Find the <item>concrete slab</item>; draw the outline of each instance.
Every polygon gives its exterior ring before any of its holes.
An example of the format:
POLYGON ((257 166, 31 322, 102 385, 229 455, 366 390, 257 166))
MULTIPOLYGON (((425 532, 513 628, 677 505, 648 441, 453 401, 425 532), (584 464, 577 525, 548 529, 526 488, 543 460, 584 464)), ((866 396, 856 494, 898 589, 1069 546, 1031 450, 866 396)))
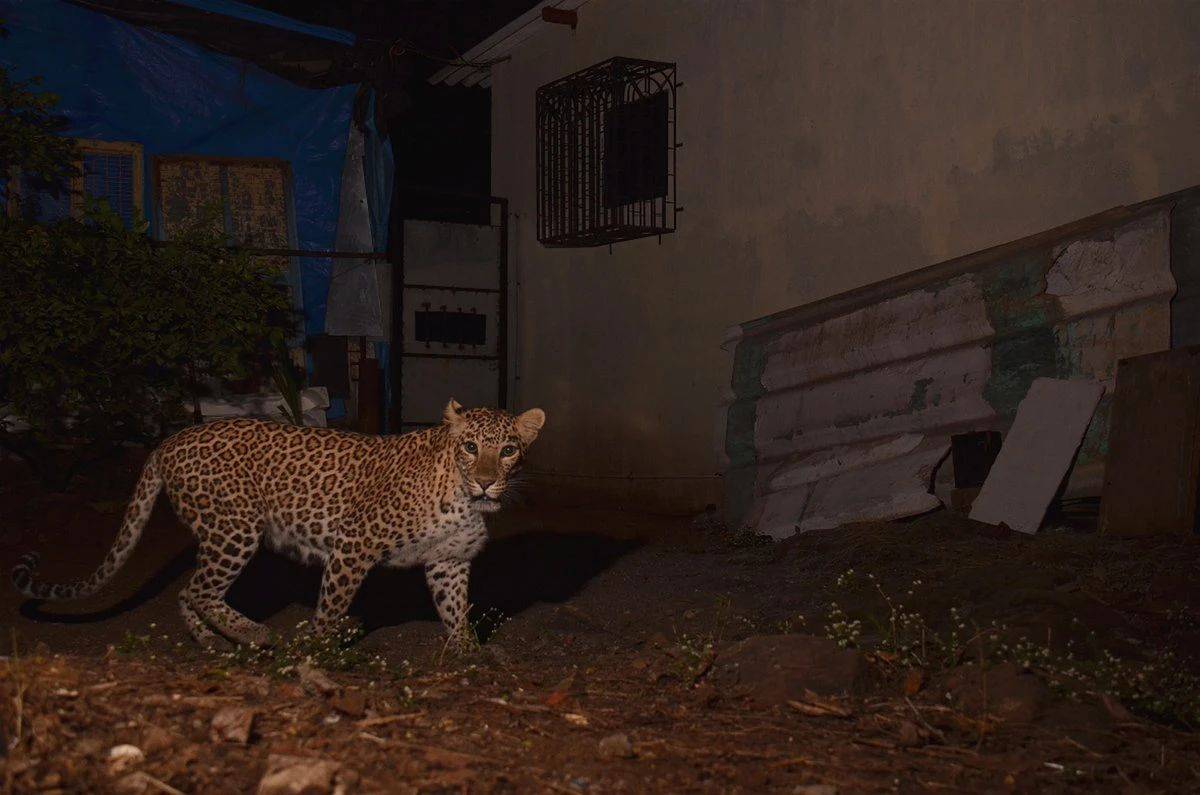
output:
POLYGON ((970 513, 971 519, 991 524, 1003 523, 1015 530, 1031 534, 1037 532, 1049 504, 1064 479, 1104 390, 1103 386, 1095 382, 1040 378, 1035 380, 1019 407, 1011 429, 970 513))

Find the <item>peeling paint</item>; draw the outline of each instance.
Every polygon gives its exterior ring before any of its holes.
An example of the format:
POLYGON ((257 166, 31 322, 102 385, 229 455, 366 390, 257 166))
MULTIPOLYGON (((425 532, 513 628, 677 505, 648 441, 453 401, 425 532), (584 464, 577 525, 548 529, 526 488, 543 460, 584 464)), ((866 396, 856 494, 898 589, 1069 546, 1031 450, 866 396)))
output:
POLYGON ((750 509, 754 494, 756 453, 754 442, 756 435, 757 401, 766 391, 761 381, 766 359, 765 352, 758 340, 750 339, 740 342, 735 350, 731 387, 734 399, 728 409, 726 433, 726 453, 730 462, 726 482, 726 515, 732 517, 744 517, 750 509))
MULTIPOLYGON (((1083 379, 1111 386, 1117 359, 1168 348, 1170 344, 1170 301, 1176 287, 1170 269, 1169 211, 1159 208, 1113 220, 1107 227, 1038 242, 1006 257, 981 257, 981 265, 838 312, 797 313, 793 324, 782 314, 743 325, 737 346, 727 427, 729 513, 735 520, 746 519, 772 537, 864 519, 894 518, 938 506, 928 484, 948 448, 950 434, 963 430, 1006 429, 1033 381, 1040 377, 1083 379)), ((1108 400, 1102 402, 1081 451, 1072 484, 1098 485, 1107 448, 1108 400)))

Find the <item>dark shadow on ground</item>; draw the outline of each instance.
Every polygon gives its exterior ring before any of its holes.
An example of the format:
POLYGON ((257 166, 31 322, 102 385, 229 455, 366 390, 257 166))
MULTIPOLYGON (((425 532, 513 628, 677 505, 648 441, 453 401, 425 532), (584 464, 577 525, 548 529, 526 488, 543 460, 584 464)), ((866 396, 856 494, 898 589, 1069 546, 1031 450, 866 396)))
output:
POLYGON ((42 609, 43 605, 54 604, 39 600, 27 600, 20 605, 19 612, 22 617, 37 623, 70 624, 86 624, 106 621, 128 612, 156 598, 176 580, 192 570, 195 565, 195 548, 190 548, 182 551, 161 568, 134 593, 117 603, 103 609, 87 613, 59 613, 42 609))
MULTIPOLYGON (((532 533, 491 541, 473 564, 469 599, 479 612, 494 609, 512 618, 537 603, 566 601, 582 590, 589 581, 638 546, 637 542, 589 534, 532 533)), ((253 619, 262 622, 296 602, 314 608, 320 583, 320 569, 300 565, 271 552, 261 552, 253 559, 229 593, 229 603, 253 619)), ((379 567, 368 576, 350 610, 367 631, 417 620, 438 620, 421 569, 392 569, 379 567)))

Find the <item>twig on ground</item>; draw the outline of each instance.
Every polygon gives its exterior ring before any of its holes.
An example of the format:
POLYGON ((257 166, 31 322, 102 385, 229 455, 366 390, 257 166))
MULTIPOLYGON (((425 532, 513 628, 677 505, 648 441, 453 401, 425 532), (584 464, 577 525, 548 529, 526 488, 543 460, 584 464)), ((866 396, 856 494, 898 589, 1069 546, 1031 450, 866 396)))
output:
POLYGON ((410 713, 403 713, 385 716, 363 719, 356 722, 355 726, 360 729, 375 727, 389 724, 405 720, 414 719, 427 715, 425 711, 410 713))
POLYGON ((945 744, 945 736, 941 731, 935 728, 922 716, 920 712, 909 698, 905 695, 904 700, 917 719, 926 730, 941 743, 945 744))

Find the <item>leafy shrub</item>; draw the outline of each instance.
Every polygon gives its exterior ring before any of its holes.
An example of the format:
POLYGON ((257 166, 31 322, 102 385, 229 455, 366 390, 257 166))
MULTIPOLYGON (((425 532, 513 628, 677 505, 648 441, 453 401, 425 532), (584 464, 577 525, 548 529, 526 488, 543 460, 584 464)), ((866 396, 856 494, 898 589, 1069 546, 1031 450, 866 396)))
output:
MULTIPOLYGON (((38 188, 54 188, 76 174, 77 147, 73 139, 62 137, 68 121, 56 112, 59 98, 51 93, 38 90, 39 79, 18 81, 11 79, 6 69, 0 66, 0 175, 7 176, 12 168, 20 168, 27 183, 38 188)), ((7 30, 0 20, 0 39, 7 38, 7 30)))
MULTIPOLYGON (((0 445, 26 460, 49 487, 64 489, 79 465, 109 453, 121 442, 146 440, 166 429, 179 414, 185 393, 193 397, 193 417, 198 419, 197 397, 206 382, 237 378, 269 369, 266 360, 273 345, 281 344, 291 324, 289 305, 278 275, 265 262, 229 251, 209 215, 162 247, 148 239, 144 222, 129 230, 107 206, 90 205, 84 217, 41 227, 4 213, 7 185, 0 181, 0 396, 0 445)), ((67 126, 54 95, 38 89, 38 80, 16 81, 0 66, 0 176, 19 168, 25 185, 56 192, 78 173, 76 142, 61 136, 67 126)), ((0 21, 0 40, 8 34, 0 21)))
POLYGON ((0 346, 0 445, 24 458, 51 488, 64 488, 80 465, 108 454, 124 441, 150 441, 181 419, 185 397, 195 398, 209 383, 268 369, 272 349, 291 329, 290 305, 279 275, 268 263, 228 249, 223 240, 204 219, 163 245, 147 238, 144 223, 131 230, 106 206, 90 206, 85 218, 42 226, 11 218, 0 218, 0 346))

